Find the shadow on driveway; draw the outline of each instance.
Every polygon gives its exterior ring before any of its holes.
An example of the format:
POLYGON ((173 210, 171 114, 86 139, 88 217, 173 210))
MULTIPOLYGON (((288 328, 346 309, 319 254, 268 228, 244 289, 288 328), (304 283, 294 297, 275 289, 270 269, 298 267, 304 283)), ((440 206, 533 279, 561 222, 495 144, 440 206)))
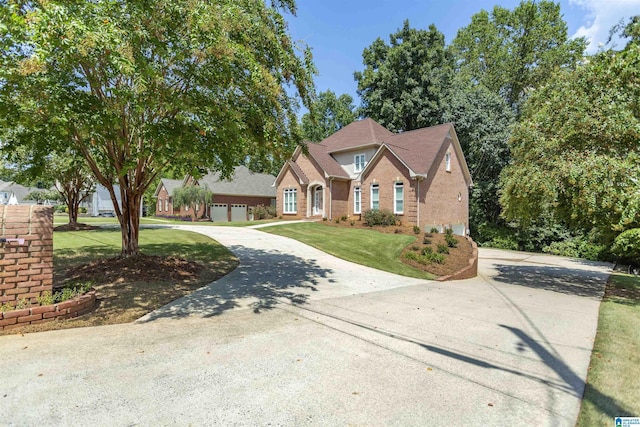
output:
POLYGON ((498 282, 557 292, 572 295, 599 299, 603 296, 605 286, 609 273, 568 268, 564 267, 515 265, 497 264, 494 267, 498 273, 493 279, 498 282))
POLYGON ((306 303, 310 293, 316 291, 321 278, 330 283, 336 282, 330 278, 332 270, 320 267, 314 259, 304 259, 287 253, 247 248, 239 245, 227 247, 241 260, 238 268, 223 278, 204 287, 187 296, 148 314, 136 322, 147 322, 162 318, 180 318, 192 315, 207 317, 215 316, 236 308, 251 307, 255 313, 271 309, 277 304, 278 300, 286 300, 290 303, 298 305, 306 303))

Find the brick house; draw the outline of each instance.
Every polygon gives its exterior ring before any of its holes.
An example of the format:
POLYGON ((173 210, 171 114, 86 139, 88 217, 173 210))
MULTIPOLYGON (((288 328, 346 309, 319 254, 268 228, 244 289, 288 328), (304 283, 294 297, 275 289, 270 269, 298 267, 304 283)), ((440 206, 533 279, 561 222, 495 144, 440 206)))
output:
POLYGON ((182 187, 183 180, 179 180, 162 178, 153 196, 157 199, 156 212, 156 216, 167 216, 180 215, 180 208, 173 206, 172 196, 174 189, 182 187))
POLYGON ((426 230, 436 226, 441 230, 446 227, 452 228, 456 234, 464 235, 468 229, 469 189, 472 185, 472 180, 454 129, 451 123, 394 134, 373 120, 365 119, 350 124, 319 143, 307 143, 308 155, 299 146, 289 161, 283 166, 274 183, 277 188, 277 214, 287 218, 315 218, 360 217, 364 211, 375 208, 391 210, 404 225, 417 225, 426 230))
POLYGON ((221 179, 220 174, 211 172, 197 180, 188 174, 183 180, 161 179, 154 195, 157 199, 156 216, 191 216, 193 212, 190 207, 174 206, 171 197, 175 189, 190 185, 206 186, 213 194, 213 202, 207 206, 198 206, 197 218, 208 218, 215 222, 240 221, 248 220, 253 209, 259 205, 270 206, 275 204, 276 192, 272 185, 275 179, 274 175, 251 172, 246 166, 239 166, 234 169, 234 173, 230 180, 221 179))

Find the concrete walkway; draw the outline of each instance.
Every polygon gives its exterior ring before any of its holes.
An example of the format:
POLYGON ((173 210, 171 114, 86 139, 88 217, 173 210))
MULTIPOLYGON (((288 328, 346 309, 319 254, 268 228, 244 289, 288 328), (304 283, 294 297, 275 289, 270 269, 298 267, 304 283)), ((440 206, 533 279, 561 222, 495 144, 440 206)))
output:
POLYGON ((573 426, 578 412, 597 323, 599 303, 609 270, 607 265, 540 255, 480 249, 480 276, 465 281, 441 283, 405 278, 342 261, 294 241, 247 228, 180 226, 209 235, 231 248, 241 258, 241 267, 226 277, 131 324, 0 337, 0 414, 8 425, 346 425, 487 426, 496 425, 573 426))

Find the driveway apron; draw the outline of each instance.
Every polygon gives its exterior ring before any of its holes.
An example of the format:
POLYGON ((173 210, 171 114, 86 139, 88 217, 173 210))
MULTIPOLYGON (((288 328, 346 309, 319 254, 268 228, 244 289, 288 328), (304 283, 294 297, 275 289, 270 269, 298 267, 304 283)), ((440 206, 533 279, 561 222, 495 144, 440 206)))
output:
POLYGON ((442 283, 402 277, 343 261, 290 239, 246 228, 193 226, 178 227, 209 235, 230 248, 241 260, 240 266, 227 276, 130 324, 0 337, 0 413, 9 425, 292 425, 412 425, 421 426, 478 425, 574 426, 579 410, 596 329, 599 305, 609 270, 609 265, 535 254, 481 249, 478 278, 442 283))

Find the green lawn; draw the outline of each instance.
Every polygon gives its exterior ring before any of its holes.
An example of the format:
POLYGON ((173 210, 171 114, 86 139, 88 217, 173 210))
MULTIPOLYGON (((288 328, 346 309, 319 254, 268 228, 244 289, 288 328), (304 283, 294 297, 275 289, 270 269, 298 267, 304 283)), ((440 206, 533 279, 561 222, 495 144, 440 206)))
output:
MULTIPOLYGON (((139 243, 141 252, 146 255, 173 256, 199 262, 208 262, 233 255, 223 246, 217 242, 201 234, 186 231, 164 228, 141 229, 139 243)), ((54 263, 56 270, 66 268, 71 265, 86 263, 96 259, 115 257, 120 254, 121 244, 121 234, 119 229, 109 228, 87 231, 54 232, 54 263)))
POLYGON ((591 360, 587 383, 580 414, 577 426, 613 426, 615 416, 640 416, 640 277, 623 274, 613 273, 608 284, 608 294, 602 301, 599 314, 598 329, 591 360))
MULTIPOLYGON (((143 225, 155 224, 182 225, 224 226, 243 227, 281 221, 283 220, 273 219, 250 221, 232 222, 215 222, 207 221, 191 222, 174 219, 149 217, 142 217, 140 223, 143 225)), ((117 218, 113 217, 98 217, 82 216, 78 218, 78 222, 91 225, 119 225, 117 218)), ((68 216, 65 214, 56 214, 54 217, 54 226, 63 225, 68 223, 68 216)))
POLYGON ((373 230, 339 227, 332 227, 315 223, 293 223, 267 227, 261 230, 266 232, 293 238, 335 256, 352 262, 401 275, 426 279, 434 279, 433 275, 406 265, 400 259, 400 254, 405 247, 415 241, 416 237, 400 234, 393 234, 381 233, 373 230))

